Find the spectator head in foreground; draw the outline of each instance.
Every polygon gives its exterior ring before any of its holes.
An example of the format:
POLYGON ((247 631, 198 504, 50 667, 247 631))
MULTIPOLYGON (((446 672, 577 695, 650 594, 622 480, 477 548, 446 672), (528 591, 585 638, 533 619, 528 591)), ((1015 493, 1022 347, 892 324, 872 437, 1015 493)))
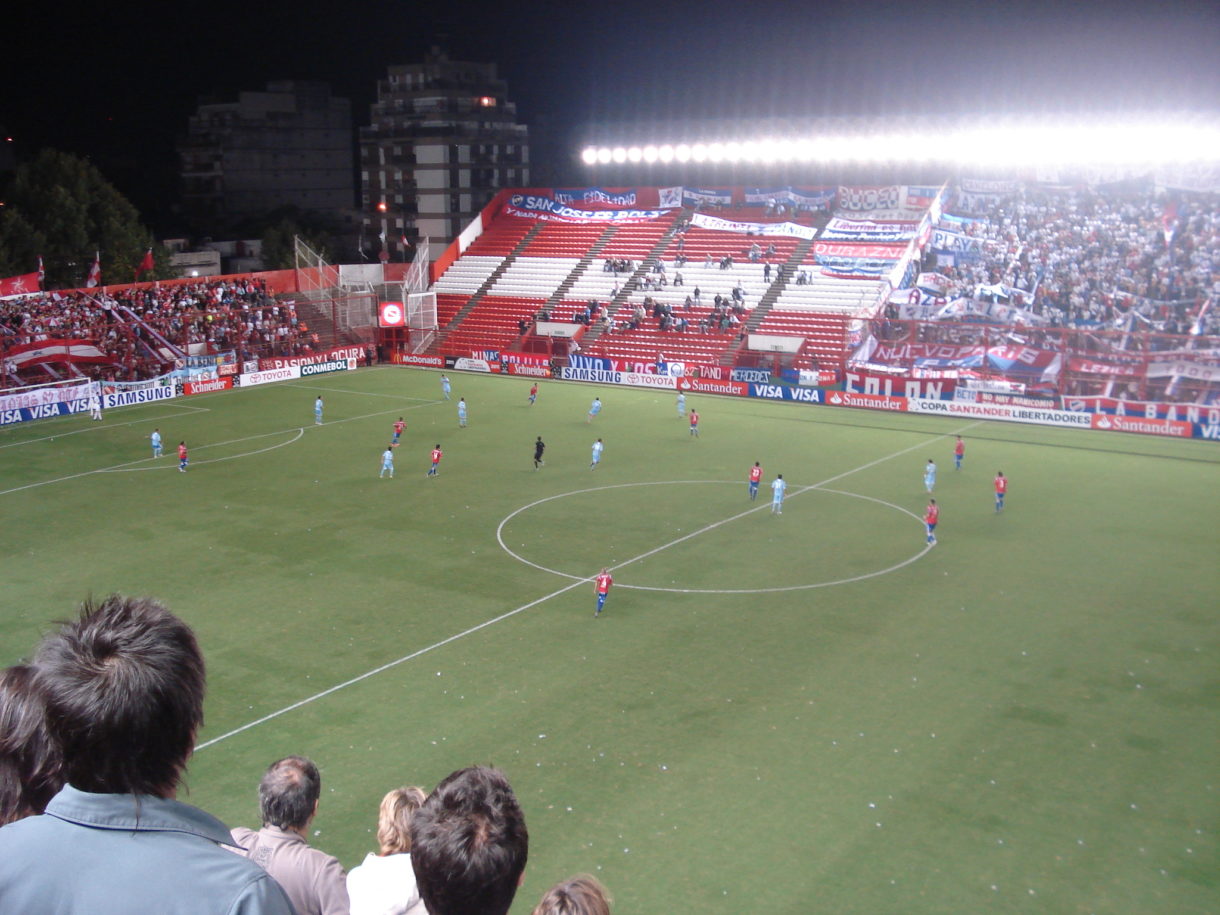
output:
POLYGON ((155 600, 111 595, 99 604, 86 600, 78 619, 45 638, 36 656, 37 679, 45 698, 49 732, 64 754, 66 781, 85 792, 151 795, 168 798, 175 793, 203 717, 205 670, 202 654, 191 629, 155 600))
POLYGON ((440 783, 415 814, 411 823, 411 858, 419 890, 430 915, 503 915, 508 912, 523 874, 528 855, 528 835, 522 811, 504 774, 496 769, 478 766, 455 771, 440 783))
POLYGON ((58 748, 48 734, 44 699, 35 684, 35 671, 30 665, 19 664, 0 672, 0 825, 43 812, 47 803, 63 786, 62 761, 58 748))
POLYGON ((0 827, 0 912, 100 913, 111 912, 242 913, 246 915, 287 915, 294 910, 280 886, 260 867, 234 853, 228 828, 216 818, 174 798, 202 719, 205 676, 202 655, 191 629, 155 600, 112 595, 99 603, 86 601, 77 620, 65 623, 44 638, 33 663, 35 684, 45 704, 47 731, 62 753, 66 783, 47 803, 45 812, 0 827))
POLYGON ((283 830, 303 832, 316 814, 321 790, 321 777, 316 765, 307 758, 299 756, 289 756, 271 763, 259 784, 260 809, 263 825, 278 827, 283 830))
POLYGON ((547 891, 533 911, 532 915, 610 915, 610 906, 611 900, 604 886, 592 876, 580 875, 561 882, 547 891))
POLYGON ((423 789, 415 786, 392 789, 383 798, 380 805, 377 836, 381 856, 411 852, 410 825, 414 815, 426 800, 427 796, 423 789))

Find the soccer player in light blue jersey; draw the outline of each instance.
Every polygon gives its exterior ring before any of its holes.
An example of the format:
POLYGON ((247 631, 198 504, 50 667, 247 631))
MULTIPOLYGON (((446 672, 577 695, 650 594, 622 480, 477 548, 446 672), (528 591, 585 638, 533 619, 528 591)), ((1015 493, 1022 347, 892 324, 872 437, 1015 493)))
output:
POLYGON ((323 413, 324 405, 322 396, 320 394, 316 399, 314 407, 315 423, 319 425, 323 423, 323 413))
POLYGON ((592 446, 592 458, 590 468, 590 470, 594 470, 600 461, 604 446, 602 439, 599 438, 592 446))
POLYGON ((441 379, 441 385, 443 394, 445 400, 450 400, 451 386, 447 375, 442 374, 441 379))
POLYGON ((680 392, 677 397, 677 412, 680 417, 685 416, 686 404, 684 393, 680 392))
POLYGON ((782 506, 786 491, 787 485, 780 473, 771 485, 773 492, 773 496, 771 512, 777 514, 782 514, 782 506))
POLYGON ((150 439, 154 459, 162 456, 162 438, 158 428, 155 428, 151 434, 150 439))
POLYGON ((460 427, 467 427, 467 407, 464 398, 460 398, 457 408, 457 413, 460 427))
POLYGON ((591 405, 586 422, 590 422, 601 412, 602 404, 599 397, 595 397, 591 405))
POLYGON ((923 478, 926 491, 929 493, 933 492, 935 486, 937 469, 933 460, 929 459, 925 467, 923 478))
POLYGON ((382 463, 379 478, 384 478, 387 473, 391 479, 394 477, 393 444, 387 446, 386 450, 382 453, 382 463))

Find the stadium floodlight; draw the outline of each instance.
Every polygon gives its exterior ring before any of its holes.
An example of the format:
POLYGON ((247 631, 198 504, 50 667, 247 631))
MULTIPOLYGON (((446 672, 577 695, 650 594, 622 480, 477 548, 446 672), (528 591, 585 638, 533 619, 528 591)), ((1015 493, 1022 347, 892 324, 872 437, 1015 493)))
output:
POLYGON ((627 160, 633 163, 638 163, 642 161, 643 155, 642 149, 637 146, 632 146, 627 149, 627 160))
MULTIPOLYGON (((944 124, 925 130, 901 127, 870 132, 820 133, 811 136, 783 139, 767 137, 706 138, 690 143, 648 145, 641 154, 643 162, 780 163, 941 163, 979 169, 1058 167, 1114 168, 1220 163, 1220 120, 1185 114, 1165 114, 1154 118, 1118 120, 1086 119, 1007 119, 993 116, 981 124, 944 124)), ((590 147, 584 149, 580 158, 589 165, 638 160, 633 156, 618 157, 619 147, 590 147)))
POLYGON ((623 147, 615 147, 611 152, 612 160, 617 164, 621 164, 627 161, 627 150, 623 147))

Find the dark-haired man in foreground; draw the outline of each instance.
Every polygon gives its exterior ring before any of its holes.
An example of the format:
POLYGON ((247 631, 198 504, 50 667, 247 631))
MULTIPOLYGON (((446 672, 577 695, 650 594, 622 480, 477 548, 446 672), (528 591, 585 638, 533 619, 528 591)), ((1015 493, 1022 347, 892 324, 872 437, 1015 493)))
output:
POLYGON ((224 847, 232 843, 226 825, 205 812, 174 799, 202 720, 205 674, 203 658, 191 629, 156 601, 113 595, 99 604, 85 602, 78 620, 66 623, 44 639, 35 657, 36 681, 47 703, 48 732, 62 746, 67 784, 49 803, 45 813, 0 828, 0 915, 48 912, 99 915, 141 912, 178 913, 292 913, 292 908, 282 889, 260 868, 224 847))

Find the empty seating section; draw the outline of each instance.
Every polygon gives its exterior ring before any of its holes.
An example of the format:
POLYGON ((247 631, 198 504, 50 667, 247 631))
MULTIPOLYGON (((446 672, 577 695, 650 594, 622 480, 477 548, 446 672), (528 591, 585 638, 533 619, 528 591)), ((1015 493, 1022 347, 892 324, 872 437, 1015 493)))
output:
POLYGON ((540 229, 522 252, 522 256, 567 258, 577 260, 586 256, 605 231, 606 226, 602 224, 588 225, 574 225, 561 223, 541 224, 540 229))
POLYGON ((545 301, 555 291, 578 263, 578 258, 518 256, 495 281, 488 291, 489 295, 501 296, 534 297, 545 301))
POLYGON ((673 216, 644 223, 633 223, 618 225, 609 241, 599 253, 598 258, 628 259, 638 262, 646 258, 657 244, 671 228, 673 224, 673 216))
POLYGON ((828 314, 809 311, 781 311, 773 308, 764 318, 754 332, 761 334, 804 337, 805 341, 804 351, 814 356, 822 367, 841 367, 844 361, 846 346, 846 329, 849 319, 846 315, 828 314))
POLYGON ((441 348, 444 353, 465 355, 474 351, 511 349, 520 336, 519 321, 531 323, 545 301, 545 297, 485 295, 456 327, 452 328, 444 340, 441 348))
POLYGON ((773 306, 773 310, 829 312, 855 316, 875 312, 884 283, 876 280, 848 279, 821 275, 817 267, 810 271, 810 283, 801 285, 790 279, 773 306))
POLYGON ((484 255, 497 256, 501 260, 506 257, 536 224, 533 220, 504 216, 496 219, 467 249, 461 257, 484 255))

